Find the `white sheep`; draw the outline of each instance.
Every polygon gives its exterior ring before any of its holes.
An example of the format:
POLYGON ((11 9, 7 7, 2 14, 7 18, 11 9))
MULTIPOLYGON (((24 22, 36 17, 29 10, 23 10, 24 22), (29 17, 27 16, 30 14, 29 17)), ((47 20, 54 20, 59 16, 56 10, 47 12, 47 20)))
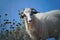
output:
POLYGON ((43 13, 41 13, 37 12, 34 8, 25 8, 21 13, 21 17, 24 18, 25 18, 25 23, 27 32, 32 39, 35 40, 41 40, 39 39, 45 40, 50 37, 55 37, 56 40, 60 40, 57 38, 59 37, 58 34, 60 34, 60 10, 54 10, 43 13))

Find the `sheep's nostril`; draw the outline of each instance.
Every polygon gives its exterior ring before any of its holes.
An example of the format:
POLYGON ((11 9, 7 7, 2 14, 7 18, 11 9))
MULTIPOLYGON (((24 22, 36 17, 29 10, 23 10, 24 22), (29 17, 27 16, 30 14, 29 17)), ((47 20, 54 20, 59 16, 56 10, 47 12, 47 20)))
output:
POLYGON ((32 20, 29 20, 29 22, 32 22, 32 20))

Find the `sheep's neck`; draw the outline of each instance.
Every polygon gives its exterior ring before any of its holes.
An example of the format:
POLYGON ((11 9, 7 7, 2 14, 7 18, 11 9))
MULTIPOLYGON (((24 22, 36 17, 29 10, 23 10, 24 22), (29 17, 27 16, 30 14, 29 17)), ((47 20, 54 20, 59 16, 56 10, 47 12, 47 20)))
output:
POLYGON ((33 22, 29 23, 27 22, 27 18, 25 18, 25 26, 28 31, 31 27, 32 23, 33 22))

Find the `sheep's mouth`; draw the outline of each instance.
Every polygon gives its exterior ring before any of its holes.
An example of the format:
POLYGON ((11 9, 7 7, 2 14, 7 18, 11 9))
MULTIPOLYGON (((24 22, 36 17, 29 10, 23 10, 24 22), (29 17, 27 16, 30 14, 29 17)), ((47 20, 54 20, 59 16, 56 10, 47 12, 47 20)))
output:
POLYGON ((31 22, 27 21, 28 24, 32 24, 32 20, 31 22))
POLYGON ((32 22, 27 22, 27 24, 32 24, 32 22))

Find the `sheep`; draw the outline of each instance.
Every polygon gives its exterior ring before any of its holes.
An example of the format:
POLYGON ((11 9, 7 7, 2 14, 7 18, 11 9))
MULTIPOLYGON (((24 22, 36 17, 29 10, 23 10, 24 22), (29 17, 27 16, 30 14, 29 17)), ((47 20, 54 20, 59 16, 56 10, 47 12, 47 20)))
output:
POLYGON ((57 34, 60 34, 60 10, 54 10, 42 13, 39 12, 33 8, 25 8, 21 13, 21 18, 24 18, 25 20, 26 30, 30 37, 34 40, 41 40, 39 39, 45 40, 50 37, 55 37, 56 40, 59 40, 59 35, 57 34))

